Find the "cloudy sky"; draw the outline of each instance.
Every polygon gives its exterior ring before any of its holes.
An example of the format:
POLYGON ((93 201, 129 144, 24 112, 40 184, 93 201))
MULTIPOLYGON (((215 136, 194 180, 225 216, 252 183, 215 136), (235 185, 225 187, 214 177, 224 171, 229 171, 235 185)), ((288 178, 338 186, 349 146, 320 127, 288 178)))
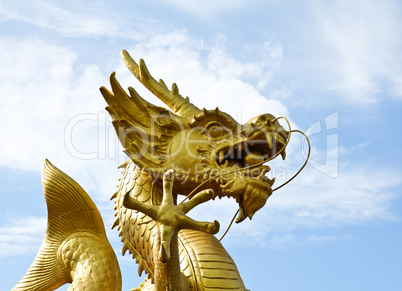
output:
MULTIPOLYGON (((37 1, 0 1, 0 147, 0 274, 2 290, 10 290, 25 273, 35 256, 45 234, 47 213, 40 178, 45 158, 75 179, 91 196, 101 211, 109 238, 118 256, 123 275, 123 290, 137 287, 143 279, 137 277, 137 266, 130 258, 121 256, 121 244, 116 231, 109 230, 113 220, 113 205, 108 199, 115 189, 119 175, 117 167, 124 160, 98 88, 106 85, 113 70, 124 87, 133 86, 149 101, 160 104, 126 69, 120 57, 120 50, 127 49, 135 59, 144 58, 152 74, 168 83, 177 82, 182 95, 188 95, 197 106, 212 109, 218 106, 241 122, 265 112, 288 117, 293 127, 308 132, 312 145, 312 158, 305 170, 290 184, 274 193, 266 205, 252 220, 233 226, 223 243, 236 262, 247 287, 252 290, 402 290, 401 160, 397 152, 401 148, 402 78, 402 5, 397 1, 319 1, 208 0, 101 1, 37 1)), ((295 134, 290 144, 286 161, 276 160, 270 164, 278 186, 290 178, 303 163, 306 153, 305 143, 295 134)), ((213 211, 194 210, 193 217, 220 220, 223 232, 237 209, 233 201, 209 202, 206 209, 213 211)))

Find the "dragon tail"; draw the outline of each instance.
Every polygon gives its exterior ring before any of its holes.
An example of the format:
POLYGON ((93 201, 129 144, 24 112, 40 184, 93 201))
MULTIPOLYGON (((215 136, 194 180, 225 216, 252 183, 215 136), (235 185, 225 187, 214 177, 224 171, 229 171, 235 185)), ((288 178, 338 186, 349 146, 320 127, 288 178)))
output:
POLYGON ((42 183, 48 211, 48 223, 45 237, 41 247, 34 261, 24 276, 12 290, 53 290, 67 283, 71 283, 69 290, 82 290, 86 289, 97 290, 122 290, 121 275, 116 256, 107 239, 103 222, 99 212, 94 203, 83 189, 75 181, 46 160, 42 175, 42 183))

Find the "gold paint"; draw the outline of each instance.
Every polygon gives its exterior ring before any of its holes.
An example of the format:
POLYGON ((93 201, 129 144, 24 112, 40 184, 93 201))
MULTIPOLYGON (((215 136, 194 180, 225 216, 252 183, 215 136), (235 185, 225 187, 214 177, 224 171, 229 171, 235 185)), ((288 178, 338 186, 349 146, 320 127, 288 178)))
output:
POLYGON ((45 239, 32 265, 24 276, 12 290, 53 290, 66 283, 72 283, 68 290, 80 290, 92 288, 96 290, 121 290, 121 275, 116 256, 107 239, 102 219, 95 205, 86 192, 72 179, 46 160, 42 175, 42 182, 48 210, 48 224, 45 239))
POLYGON ((130 96, 122 89, 113 72, 110 79, 112 92, 102 86, 100 90, 108 104, 107 109, 113 119, 113 124, 126 153, 135 164, 142 168, 141 173, 149 173, 154 179, 145 184, 137 179, 131 191, 125 191, 125 180, 132 169, 128 163, 122 174, 116 201, 122 239, 129 251, 146 272, 151 280, 143 285, 162 290, 170 285, 170 290, 186 290, 187 286, 197 290, 212 288, 217 290, 229 285, 237 290, 246 290, 234 262, 214 236, 205 232, 211 232, 211 224, 193 221, 185 215, 187 203, 191 202, 192 207, 209 199, 213 190, 214 198, 226 196, 235 198, 239 204, 239 215, 237 222, 250 218, 264 205, 271 194, 273 181, 265 176, 270 168, 262 165, 266 160, 283 153, 288 142, 288 133, 279 123, 275 117, 269 114, 263 114, 242 125, 238 123, 229 115, 216 108, 215 110, 199 109, 180 95, 177 85, 173 83, 171 91, 162 80, 156 81, 150 74, 143 59, 137 64, 126 51, 122 51, 123 59, 129 69, 141 83, 168 106, 170 110, 148 103, 133 89, 129 87, 130 96), (163 177, 172 168, 175 174, 169 174, 172 180, 170 186, 164 186, 163 177), (177 206, 175 202, 177 194, 188 196, 190 200, 177 206), (126 225, 148 225, 147 230, 141 234, 135 227, 127 227, 126 225), (145 186, 148 190, 151 183, 155 184, 150 194, 141 190, 145 186), (181 262, 181 267, 177 268, 178 262, 181 262), (202 193, 194 195, 196 190, 202 193), (180 252, 177 256, 177 245, 180 252), (149 236, 153 239, 145 241, 149 236), (142 218, 141 213, 147 214, 142 218))
MULTIPOLYGON (((106 109, 111 115, 116 132, 130 160, 120 166, 123 170, 117 190, 112 196, 115 201, 116 219, 112 228, 117 227, 123 243, 122 251, 123 255, 128 251, 137 262, 139 276, 145 271, 149 278, 135 290, 240 290, 246 290, 235 263, 214 235, 219 231, 219 222, 197 222, 186 215, 192 208, 211 199, 229 197, 236 199, 239 205, 237 223, 252 217, 266 202, 272 191, 274 180, 264 176, 270 169, 263 163, 280 155, 286 157, 285 149, 290 139, 291 129, 285 130, 274 116, 267 114, 260 115, 241 125, 228 114, 216 109, 212 110, 200 109, 181 96, 177 85, 173 84, 170 91, 163 80, 156 81, 149 72, 143 59, 137 64, 127 52, 123 51, 122 56, 127 67, 144 86, 168 106, 170 110, 147 102, 132 87, 128 88, 129 94, 122 88, 112 72, 110 79, 112 92, 102 86, 100 90, 108 105, 106 109), (177 205, 177 195, 184 195, 185 199, 177 205)), ((78 184, 47 161, 43 175, 43 182, 48 209, 48 228, 43 245, 30 269, 13 290, 52 290, 67 282, 72 282, 70 290, 121 290, 121 277, 116 258, 105 234, 103 223, 94 203, 78 184)))

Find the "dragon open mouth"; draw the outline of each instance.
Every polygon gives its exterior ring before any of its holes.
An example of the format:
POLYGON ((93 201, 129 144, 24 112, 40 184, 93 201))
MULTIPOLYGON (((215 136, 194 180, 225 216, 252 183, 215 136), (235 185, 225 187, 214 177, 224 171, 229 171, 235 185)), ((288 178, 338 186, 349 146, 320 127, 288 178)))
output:
POLYGON ((236 221, 238 223, 248 217, 251 219, 255 212, 265 205, 266 201, 272 192, 271 188, 276 178, 271 179, 265 176, 270 171, 270 167, 261 165, 279 152, 284 160, 286 157, 285 149, 281 150, 285 146, 287 137, 285 132, 270 132, 266 133, 258 130, 252 139, 243 139, 235 143, 228 143, 218 147, 215 151, 215 156, 216 162, 221 169, 228 171, 228 176, 232 175, 230 179, 221 179, 221 186, 222 192, 219 197, 226 196, 235 198, 239 206, 239 215, 236 221))
POLYGON ((250 135, 247 139, 243 138, 237 142, 232 144, 230 143, 220 146, 216 151, 216 161, 218 165, 225 167, 230 167, 236 165, 240 167, 245 167, 253 165, 268 159, 280 151, 283 159, 285 159, 286 155, 285 150, 281 151, 281 149, 286 145, 287 135, 285 131, 270 132, 256 131, 250 135))

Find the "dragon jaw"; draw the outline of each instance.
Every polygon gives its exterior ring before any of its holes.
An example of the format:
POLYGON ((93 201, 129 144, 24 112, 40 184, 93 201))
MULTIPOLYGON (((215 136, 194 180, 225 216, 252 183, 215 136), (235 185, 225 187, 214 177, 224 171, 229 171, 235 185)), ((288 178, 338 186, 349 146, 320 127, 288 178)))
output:
POLYGON ((284 160, 286 155, 284 146, 287 144, 288 134, 272 114, 259 115, 243 125, 236 123, 236 127, 229 127, 234 124, 230 116, 217 110, 204 110, 205 115, 189 124, 194 133, 186 135, 183 142, 183 134, 173 140, 168 163, 170 168, 180 169, 175 188, 175 192, 190 196, 195 187, 198 190, 212 188, 218 197, 230 197, 235 199, 239 205, 239 216, 235 222, 239 223, 248 217, 252 218, 256 211, 263 207, 272 192, 272 186, 275 179, 270 179, 266 175, 270 170, 269 166, 263 165, 266 161, 280 154, 284 160), (177 144, 181 145, 183 150, 178 150, 177 144), (218 132, 212 133, 211 130, 218 132))

